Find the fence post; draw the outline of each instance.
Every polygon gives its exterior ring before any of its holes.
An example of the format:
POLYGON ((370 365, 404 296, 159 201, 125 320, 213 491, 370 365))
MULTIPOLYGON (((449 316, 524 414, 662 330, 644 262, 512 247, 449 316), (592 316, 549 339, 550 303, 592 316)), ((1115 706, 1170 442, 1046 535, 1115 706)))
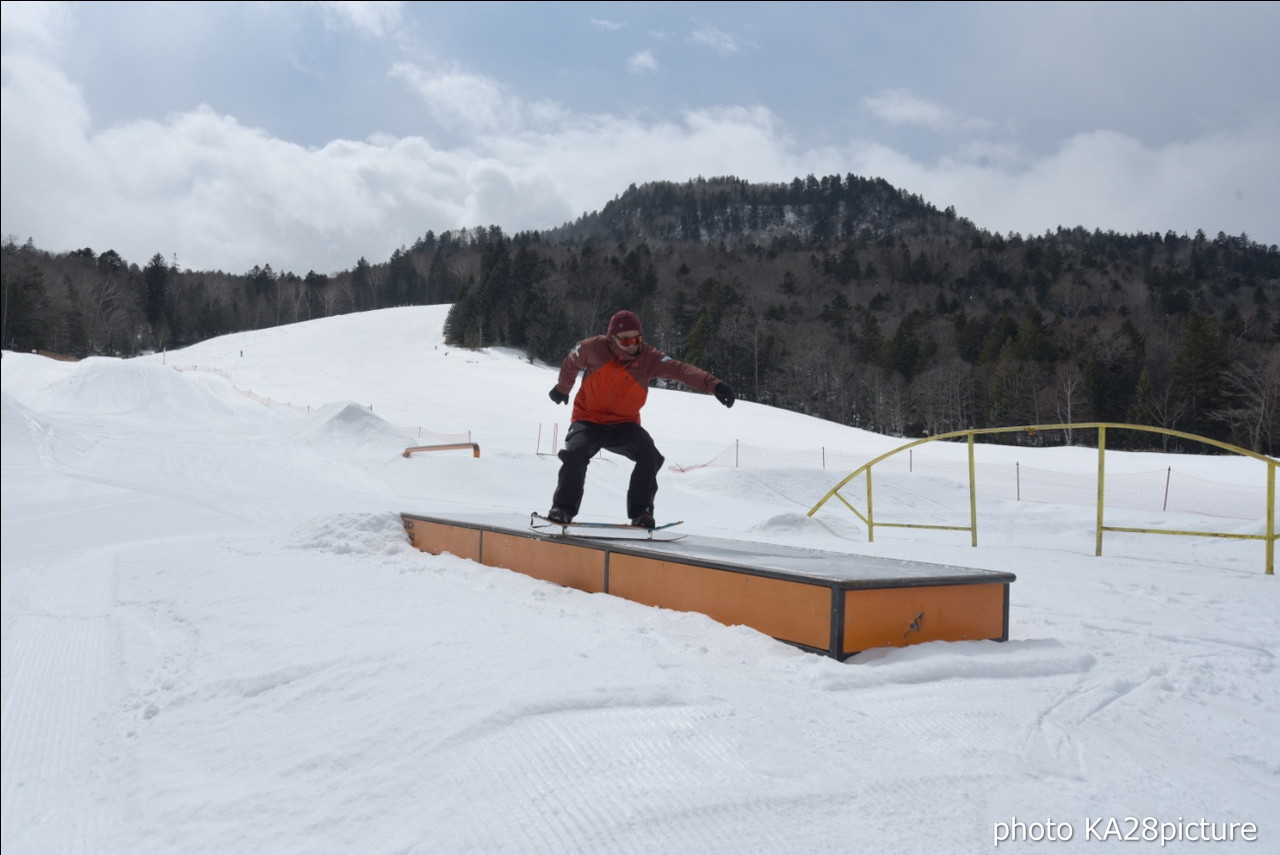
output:
POLYGON ((1267 512, 1266 535, 1266 567, 1265 571, 1266 575, 1274 575, 1274 560, 1276 535, 1275 526, 1275 517, 1276 505, 1275 501, 1276 485, 1276 464, 1269 464, 1267 476, 1267 493, 1266 508, 1267 512))
POLYGON ((970 506, 971 522, 971 546, 976 547, 978 544, 977 521, 975 466, 975 434, 971 431, 967 436, 968 454, 970 506))
POLYGON ((1020 502, 1020 462, 1015 462, 1015 484, 1016 500, 1020 502))
POLYGON ((1168 499, 1170 486, 1171 472, 1171 467, 1167 469, 1166 481, 1162 511, 1167 512, 1168 499))
POLYGON ((874 521, 873 498, 872 471, 872 467, 868 466, 866 470, 867 517, 868 539, 868 543, 874 542, 874 521))
POLYGON ((1105 480, 1105 460, 1106 426, 1098 426, 1098 444, 1097 509, 1095 555, 1102 556, 1102 548, 1104 516, 1105 480))

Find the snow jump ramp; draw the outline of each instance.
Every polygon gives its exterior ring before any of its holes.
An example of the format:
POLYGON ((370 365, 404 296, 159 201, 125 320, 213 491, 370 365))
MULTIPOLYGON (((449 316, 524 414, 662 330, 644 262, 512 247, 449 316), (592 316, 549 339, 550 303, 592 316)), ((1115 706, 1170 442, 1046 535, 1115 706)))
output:
POLYGON ((651 606, 702 613, 725 625, 745 625, 787 643, 839 659, 873 648, 901 646, 932 641, 1007 640, 1010 585, 1017 577, 1008 573, 692 535, 677 541, 609 540, 546 534, 509 515, 477 515, 447 518, 401 513, 412 546, 429 554, 450 554, 588 592, 609 594, 651 606))

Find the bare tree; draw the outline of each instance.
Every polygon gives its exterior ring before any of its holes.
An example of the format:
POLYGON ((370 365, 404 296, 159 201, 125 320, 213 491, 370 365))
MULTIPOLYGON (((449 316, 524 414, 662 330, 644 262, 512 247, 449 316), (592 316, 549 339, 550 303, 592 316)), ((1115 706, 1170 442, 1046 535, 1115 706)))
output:
POLYGON ((1280 429, 1277 424, 1280 420, 1280 349, 1272 352, 1266 362, 1257 367, 1236 361, 1224 374, 1224 382, 1235 404, 1215 414, 1214 419, 1237 428, 1245 437, 1250 450, 1260 453, 1274 448, 1274 442, 1280 429))
MULTIPOLYGON (((1084 384, 1084 377, 1078 366, 1073 363, 1060 363, 1055 370, 1053 385, 1054 394, 1053 405, 1058 422, 1069 425, 1074 423, 1081 392, 1084 384)), ((1071 446, 1073 439, 1073 430, 1069 428, 1066 432, 1066 443, 1071 446)))
MULTIPOLYGON (((1174 430, 1187 412, 1187 403, 1183 400, 1179 400, 1174 394, 1172 381, 1167 379, 1155 386, 1146 406, 1146 415, 1153 425, 1168 430, 1174 430)), ((1169 435, 1161 435, 1161 446, 1164 451, 1168 450, 1170 439, 1169 435)))
POLYGON ((951 363, 929 367, 913 383, 915 409, 927 434, 936 434, 974 427, 974 391, 971 375, 963 362, 956 360, 951 363))
POLYGON ((899 377, 877 366, 872 365, 865 368, 858 385, 861 393, 858 397, 865 403, 868 410, 869 428, 893 436, 904 436, 911 411, 910 402, 906 386, 899 377))
POLYGON ((1099 299, 1097 286, 1089 281, 1088 275, 1081 271, 1077 271, 1060 280, 1051 288, 1050 292, 1054 302, 1062 316, 1068 318, 1077 318, 1092 311, 1098 303, 1099 299))

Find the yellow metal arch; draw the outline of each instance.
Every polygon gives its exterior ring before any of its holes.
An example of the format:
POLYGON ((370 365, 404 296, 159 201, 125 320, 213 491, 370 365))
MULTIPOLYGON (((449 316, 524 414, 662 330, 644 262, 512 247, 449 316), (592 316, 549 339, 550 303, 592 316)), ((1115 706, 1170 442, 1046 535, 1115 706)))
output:
POLYGON ((1098 433, 1098 468, 1097 491, 1096 555, 1102 555, 1103 532, 1107 531, 1134 533, 1265 540, 1266 574, 1274 576, 1276 533, 1276 469, 1280 462, 1273 458, 1233 445, 1198 435, 1157 427, 1118 423, 1093 422, 1089 423, 1038 425, 964 430, 944 433, 910 442, 877 457, 855 470, 829 491, 807 514, 812 517, 829 499, 837 498, 868 527, 868 540, 873 541, 875 527, 909 528, 966 531, 971 532, 971 545, 977 547, 978 539, 974 451, 976 435, 1022 433, 1033 434, 1041 431, 1097 429, 1098 433), (1198 442, 1262 461, 1267 466, 1266 531, 1265 535, 1247 535, 1208 531, 1179 531, 1114 527, 1104 525, 1106 435, 1109 429, 1157 433, 1198 442), (970 526, 947 526, 875 522, 874 516, 872 467, 899 453, 928 442, 961 438, 967 439, 968 455, 970 526), (865 515, 841 494, 840 490, 860 475, 866 475, 866 511, 865 515))

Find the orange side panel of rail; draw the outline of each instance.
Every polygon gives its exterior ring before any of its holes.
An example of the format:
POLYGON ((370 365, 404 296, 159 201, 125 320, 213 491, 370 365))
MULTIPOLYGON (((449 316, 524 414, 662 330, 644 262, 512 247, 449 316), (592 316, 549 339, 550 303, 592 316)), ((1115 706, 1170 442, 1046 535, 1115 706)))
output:
POLYGON ((845 593, 845 618, 842 653, 849 654, 877 647, 902 646, 932 641, 956 641, 986 639, 1003 640, 1007 632, 1005 612, 1007 586, 1002 584, 974 584, 970 585, 904 587, 849 591, 845 593))
POLYGON ((447 553, 469 560, 480 561, 482 533, 480 530, 420 520, 416 520, 410 525, 406 525, 406 530, 414 547, 420 550, 437 554, 447 553))
POLYGON ((542 580, 593 593, 605 592, 605 572, 607 556, 604 551, 583 549, 574 545, 494 532, 485 532, 482 564, 516 571, 542 580))
POLYGON ((633 601, 674 610, 700 612, 725 625, 744 625, 779 639, 815 648, 826 648, 830 639, 831 592, 827 586, 737 573, 637 556, 619 554, 611 557, 609 593, 633 601))

